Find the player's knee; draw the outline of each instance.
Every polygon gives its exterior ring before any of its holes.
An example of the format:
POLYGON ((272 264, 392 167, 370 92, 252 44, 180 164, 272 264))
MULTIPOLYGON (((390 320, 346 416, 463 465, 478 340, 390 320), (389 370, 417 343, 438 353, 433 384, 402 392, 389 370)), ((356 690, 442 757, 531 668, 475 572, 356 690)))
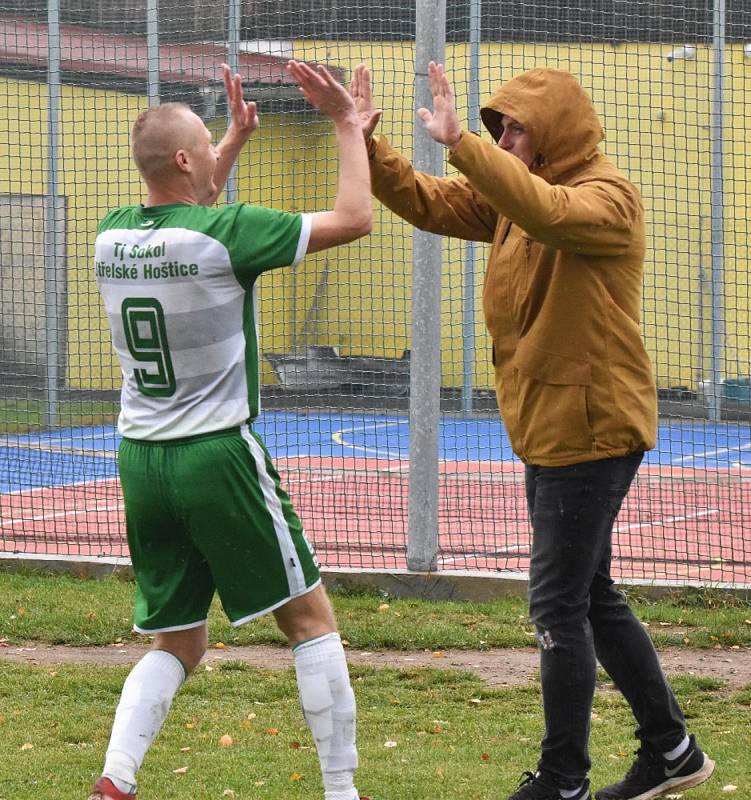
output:
POLYGON ((282 632, 286 635, 291 645, 331 633, 336 632, 336 623, 332 608, 323 587, 320 586, 310 592, 289 601, 281 607, 275 610, 274 614, 277 624, 282 632))
POLYGON ((188 674, 194 670, 203 658, 208 646, 208 634, 206 626, 180 631, 161 633, 155 636, 153 649, 167 651, 179 659, 188 674))

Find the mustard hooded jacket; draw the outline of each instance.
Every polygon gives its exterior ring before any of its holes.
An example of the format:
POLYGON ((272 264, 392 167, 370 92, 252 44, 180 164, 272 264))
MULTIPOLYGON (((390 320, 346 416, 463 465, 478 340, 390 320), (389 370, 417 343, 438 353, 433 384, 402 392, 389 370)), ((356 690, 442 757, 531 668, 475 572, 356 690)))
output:
POLYGON ((369 142, 373 194, 387 207, 420 229, 449 236, 492 243, 483 290, 484 317, 491 336, 497 399, 515 453, 526 463, 551 467, 619 456, 655 446, 658 408, 653 373, 640 333, 640 311, 645 244, 644 215, 639 192, 598 148, 604 133, 590 99, 570 73, 539 67, 516 77, 501 86, 481 110, 482 121, 497 141, 502 113, 514 118, 530 133, 537 157, 529 169, 519 159, 475 135, 464 133, 448 159, 463 175, 457 178, 438 178, 419 172, 381 136, 369 142))

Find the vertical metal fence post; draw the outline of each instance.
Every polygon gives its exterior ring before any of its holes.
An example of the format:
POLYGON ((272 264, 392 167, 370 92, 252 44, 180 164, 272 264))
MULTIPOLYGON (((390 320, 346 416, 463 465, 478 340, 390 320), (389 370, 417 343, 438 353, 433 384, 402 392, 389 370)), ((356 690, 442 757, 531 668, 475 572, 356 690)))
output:
POLYGON ((61 78, 61 53, 59 0, 50 0, 48 7, 48 102, 47 178, 45 201, 44 254, 45 300, 46 381, 45 424, 50 428, 57 424, 59 400, 59 364, 60 330, 58 289, 63 283, 60 279, 59 271, 63 265, 64 240, 62 201, 59 195, 59 133, 61 78))
POLYGON ((159 53, 159 5, 158 0, 147 0, 146 9, 147 34, 146 38, 147 46, 147 88, 148 104, 150 108, 160 104, 160 76, 159 53))
MULTIPOLYGON (((407 562, 409 569, 419 571, 433 570, 437 563, 438 537, 438 442, 440 407, 441 362, 440 353, 441 325, 441 237, 416 230, 413 241, 412 323, 410 390, 410 476, 408 506, 408 535, 407 562)), ((415 107, 432 108, 432 96, 428 75, 428 61, 444 62, 445 58, 445 0, 416 0, 415 107)), ((432 140, 420 120, 415 125, 413 164, 418 169, 438 176, 442 173, 444 156, 443 147, 432 140)))
MULTIPOLYGON (((229 4, 228 35, 228 58, 227 63, 233 75, 239 71, 239 53, 241 18, 241 0, 230 0, 229 4)), ((227 178, 225 196, 227 203, 234 203, 237 198, 237 165, 234 163, 227 178)), ((228 108, 228 121, 231 121, 231 109, 228 108)))
POLYGON ((711 173, 710 186, 711 210, 711 326, 710 387, 708 401, 708 412, 710 421, 717 423, 721 421, 722 381, 724 370, 724 338, 725 334, 724 315, 724 179, 723 171, 724 151, 724 101, 723 97, 724 81, 724 61, 726 18, 724 0, 714 0, 713 11, 713 77, 711 111, 711 173))
MULTIPOLYGON (((477 254, 477 244, 473 241, 467 241, 465 248, 465 258, 462 306, 463 310, 462 321, 463 377, 462 388, 462 411, 468 415, 473 409, 475 350, 475 270, 477 254)), ((479 61, 481 37, 481 14, 482 0, 470 0, 469 13, 469 56, 468 109, 468 127, 470 131, 480 131, 479 101, 479 61)))

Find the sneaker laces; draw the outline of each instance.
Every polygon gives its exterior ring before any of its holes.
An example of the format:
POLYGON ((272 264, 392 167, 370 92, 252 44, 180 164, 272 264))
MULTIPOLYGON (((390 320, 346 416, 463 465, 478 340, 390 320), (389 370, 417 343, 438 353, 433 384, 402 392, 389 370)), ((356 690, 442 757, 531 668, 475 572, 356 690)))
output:
POLYGON ((537 775, 530 771, 524 771, 521 775, 521 779, 517 787, 517 789, 521 788, 526 785, 533 782, 537 779, 537 775))
POLYGON ((636 758, 627 772, 624 780, 631 780, 639 778, 644 773, 648 773, 652 771, 661 764, 660 760, 651 750, 644 746, 635 751, 636 758))

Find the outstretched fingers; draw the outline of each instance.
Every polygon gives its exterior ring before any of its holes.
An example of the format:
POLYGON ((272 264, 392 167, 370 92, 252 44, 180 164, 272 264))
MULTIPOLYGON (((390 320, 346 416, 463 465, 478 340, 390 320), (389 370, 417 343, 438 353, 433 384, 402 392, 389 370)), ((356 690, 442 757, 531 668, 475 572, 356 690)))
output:
POLYGON ((357 65, 353 73, 350 85, 350 92, 355 100, 361 100, 368 106, 372 104, 372 88, 369 68, 362 63, 357 65))
POLYGON ((242 79, 239 73, 232 74, 230 67, 223 63, 222 65, 223 80, 229 108, 231 113, 233 125, 246 134, 249 135, 259 127, 256 103, 252 101, 244 102, 242 79))
POLYGON ((453 89, 445 73, 445 69, 443 64, 437 64, 431 61, 429 64, 429 76, 431 87, 431 91, 435 99, 440 98, 441 101, 454 102, 453 89))
POLYGON ((300 90, 307 100, 321 111, 335 119, 339 119, 348 114, 356 114, 354 101, 344 87, 340 85, 327 69, 322 65, 316 65, 315 70, 307 63, 290 60, 287 64, 287 70, 290 75, 298 84, 300 90))

